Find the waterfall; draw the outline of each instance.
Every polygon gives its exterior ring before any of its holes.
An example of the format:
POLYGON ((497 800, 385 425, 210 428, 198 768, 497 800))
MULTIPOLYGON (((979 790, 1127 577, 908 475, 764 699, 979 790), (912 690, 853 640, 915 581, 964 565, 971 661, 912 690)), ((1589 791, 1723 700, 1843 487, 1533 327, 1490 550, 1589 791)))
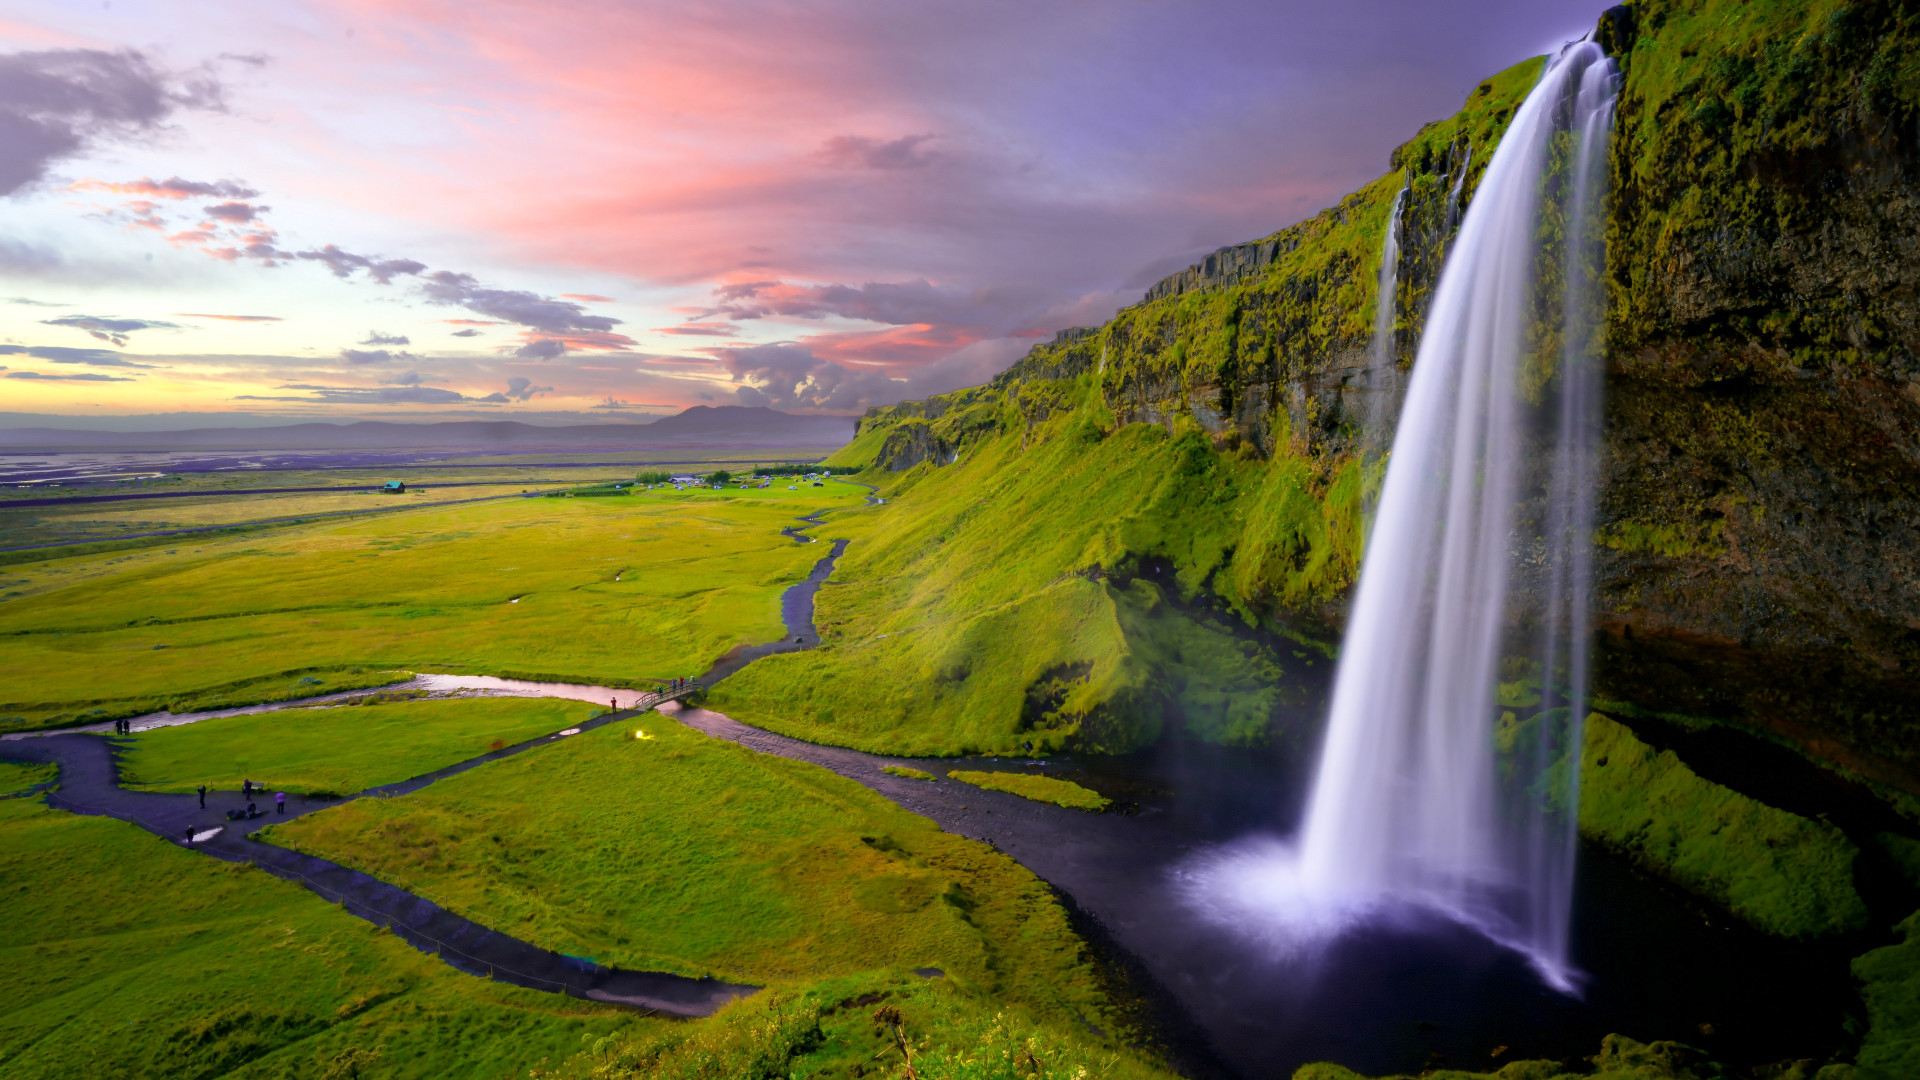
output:
POLYGON ((1585 708, 1590 545, 1598 438, 1597 271, 1606 150, 1618 75, 1598 45, 1582 40, 1552 60, 1495 151, 1440 276, 1415 362, 1346 632, 1326 734, 1299 844, 1298 886, 1309 896, 1349 904, 1407 901, 1440 908, 1525 953, 1551 983, 1571 991, 1575 978, 1567 957, 1580 727, 1585 708))
POLYGON ((1472 144, 1469 139, 1466 147, 1464 160, 1458 165, 1458 171, 1451 184, 1446 205, 1444 228, 1450 232, 1456 227, 1459 221, 1458 214, 1459 201, 1466 177, 1470 169, 1472 157, 1472 144))
POLYGON ((1378 283, 1375 326, 1371 348, 1368 377, 1370 400, 1363 443, 1370 458, 1383 449, 1390 429, 1398 371, 1393 339, 1397 302, 1397 274, 1400 252, 1400 236, 1404 206, 1411 184, 1410 176, 1393 200, 1384 241, 1378 283))

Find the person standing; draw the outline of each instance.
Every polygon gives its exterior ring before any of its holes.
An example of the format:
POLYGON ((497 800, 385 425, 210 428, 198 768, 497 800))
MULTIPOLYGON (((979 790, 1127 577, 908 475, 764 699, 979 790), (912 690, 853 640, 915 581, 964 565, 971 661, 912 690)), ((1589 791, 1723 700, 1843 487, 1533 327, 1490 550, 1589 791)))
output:
POLYGON ((194 834, 192 826, 187 826, 184 831, 184 846, 191 848, 193 844, 193 836, 194 834))
POLYGON ((199 808, 204 810, 206 807, 206 800, 207 788, 205 784, 201 784, 198 788, 199 804, 199 808))
POLYGON ((275 797, 277 813, 284 816, 287 794, 283 791, 276 793, 275 797))

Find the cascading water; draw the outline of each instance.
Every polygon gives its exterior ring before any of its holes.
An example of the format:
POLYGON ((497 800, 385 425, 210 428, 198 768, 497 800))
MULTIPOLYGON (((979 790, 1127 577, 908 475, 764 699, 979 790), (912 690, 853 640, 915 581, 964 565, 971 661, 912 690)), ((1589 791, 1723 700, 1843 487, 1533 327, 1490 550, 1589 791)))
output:
POLYGON ((1383 451, 1391 428, 1391 415, 1398 373, 1393 338, 1396 320, 1397 280, 1403 212, 1411 180, 1396 195, 1392 205, 1385 236, 1379 273, 1375 325, 1369 360, 1369 402, 1363 443, 1370 458, 1383 451))
POLYGON ((1596 337, 1604 168, 1618 74, 1600 47, 1583 40, 1555 57, 1508 127, 1468 208, 1433 294, 1371 528, 1337 673, 1328 726, 1301 833, 1293 845, 1254 840, 1204 857, 1184 874, 1188 897, 1209 917, 1290 950, 1325 939, 1370 914, 1404 904, 1441 911, 1524 953, 1548 982, 1570 993, 1578 981, 1568 959, 1579 739, 1586 700, 1591 537, 1599 434, 1600 363, 1596 337))
POLYGON ((1352 899, 1403 898, 1440 906, 1525 952, 1556 985, 1571 986, 1567 955, 1579 736, 1586 691, 1588 567, 1599 400, 1594 339, 1596 216, 1617 74, 1599 46, 1583 41, 1562 51, 1516 114, 1487 169, 1436 287, 1366 552, 1335 685, 1329 724, 1299 848, 1301 881, 1310 893, 1352 899), (1501 693, 1503 657, 1536 661, 1537 689, 1507 661, 1508 689, 1501 693), (1566 291, 1548 304, 1543 283, 1557 280, 1566 291), (1514 640, 1515 628, 1536 638, 1530 648, 1514 640))
POLYGON ((1459 204, 1465 180, 1470 169, 1472 157, 1472 145, 1470 141, 1466 145, 1464 158, 1459 164, 1450 186, 1445 212, 1444 227, 1450 231, 1459 224, 1458 212, 1459 204))

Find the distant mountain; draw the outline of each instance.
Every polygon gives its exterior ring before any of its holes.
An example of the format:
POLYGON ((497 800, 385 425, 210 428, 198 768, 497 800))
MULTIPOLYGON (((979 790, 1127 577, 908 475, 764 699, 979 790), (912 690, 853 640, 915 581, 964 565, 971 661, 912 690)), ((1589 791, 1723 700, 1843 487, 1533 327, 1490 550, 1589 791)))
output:
POLYGON ((212 428, 155 432, 110 432, 49 428, 28 428, 0 431, 0 450, 382 450, 604 449, 670 447, 837 447, 851 441, 855 425, 851 417, 793 415, 765 408, 697 406, 651 422, 547 427, 504 421, 305 423, 274 427, 212 428))

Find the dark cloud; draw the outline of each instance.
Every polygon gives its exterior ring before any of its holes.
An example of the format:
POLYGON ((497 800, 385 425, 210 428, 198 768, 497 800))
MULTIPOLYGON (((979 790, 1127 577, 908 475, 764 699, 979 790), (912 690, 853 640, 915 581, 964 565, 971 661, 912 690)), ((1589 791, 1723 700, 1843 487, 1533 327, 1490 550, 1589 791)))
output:
POLYGON ((76 155, 99 141, 140 135, 156 130, 181 109, 219 109, 223 104, 220 84, 208 74, 181 75, 161 69, 136 50, 66 49, 0 54, 0 195, 10 195, 43 178, 52 162, 76 155))
POLYGON ((738 327, 726 322, 700 322, 696 321, 672 326, 655 328, 656 332, 684 336, 739 337, 741 332, 738 327))
POLYGON ((321 262, 338 278, 347 279, 357 271, 365 271, 370 278, 380 284, 390 284, 395 277, 420 274, 427 265, 411 259, 389 259, 359 255, 345 251, 332 244, 328 244, 319 249, 294 253, 293 258, 321 262))
POLYGON ((387 385, 406 386, 416 386, 421 384, 422 376, 416 371, 409 370, 403 374, 392 379, 384 380, 387 385))
POLYGON ((290 384, 277 389, 307 392, 308 396, 301 397, 289 396, 239 395, 234 400, 312 402, 381 405, 400 404, 441 404, 467 402, 485 399, 472 399, 454 391, 424 386, 342 387, 290 384))
POLYGON ((152 369, 155 365, 129 361, 114 353, 101 349, 48 346, 25 347, 14 345, 0 345, 0 355, 23 355, 60 364, 73 364, 108 367, 152 369))
POLYGON ((735 392, 740 405, 842 412, 860 411, 875 404, 900 400, 903 384, 873 369, 853 370, 815 356, 810 347, 792 344, 772 344, 715 351, 738 386, 735 392))
POLYGON ((559 340, 550 338, 539 338, 528 342, 516 349, 513 355, 518 358, 526 359, 549 360, 556 359, 568 352, 565 343, 559 340))
POLYGON ((828 140, 820 152, 820 157, 830 164, 843 167, 858 167, 877 170, 896 170, 922 168, 939 156, 921 148, 923 144, 937 137, 930 134, 917 134, 886 141, 859 136, 839 136, 828 140))
POLYGON ((339 354, 340 358, 353 365, 383 364, 399 361, 412 362, 419 358, 403 351, 397 352, 382 349, 372 350, 342 349, 339 354))
POLYGON ((8 372, 5 378, 15 379, 47 381, 99 382, 134 381, 130 378, 91 373, 45 374, 27 371, 8 372))
POLYGON ((42 324, 82 329, 97 340, 105 341, 117 346, 125 346, 129 333, 149 329, 179 329, 178 324, 157 320, 125 319, 78 315, 42 320, 42 324))
POLYGON ((835 284, 796 286, 776 281, 762 281, 725 286, 714 291, 719 304, 701 317, 720 315, 739 320, 779 317, 814 319, 838 317, 897 325, 918 324, 1005 324, 1044 306, 1034 291, 1008 288, 965 291, 937 287, 922 279, 898 283, 835 284))
POLYGON ((451 336, 467 338, 465 337, 471 337, 480 336, 482 331, 471 328, 453 332, 451 336))
POLYGON ((83 180, 74 185, 76 189, 142 197, 178 200, 195 197, 212 197, 240 200, 256 198, 261 192, 236 181, 197 182, 174 177, 159 182, 143 176, 136 181, 114 182, 83 180))
POLYGON ((12 305, 46 307, 59 307, 72 306, 64 303, 48 302, 27 298, 9 298, 6 302, 12 305))
POLYGON ((577 302, 545 298, 528 291, 495 289, 481 286, 472 275, 450 271, 437 271, 423 277, 423 288, 428 298, 437 303, 460 306, 479 314, 554 335, 563 335, 574 331, 607 332, 620 323, 618 319, 590 314, 577 302))
POLYGON ((257 206, 244 202, 230 201, 204 207, 204 213, 210 218, 229 223, 246 223, 258 220, 259 215, 271 209, 267 206, 257 206))
POLYGON ((384 345, 403 346, 410 344, 410 339, 402 335, 389 335, 377 330, 371 331, 368 337, 358 344, 378 346, 384 345))
POLYGON ((240 322, 275 322, 284 321, 283 317, 255 315, 211 314, 203 313, 176 313, 176 317, 181 317, 240 322))
POLYGON ((600 402, 590 407, 596 410, 623 410, 637 407, 623 399, 616 399, 609 395, 600 402))
POLYGON ((537 394, 553 392, 554 388, 549 386, 545 387, 535 386, 529 378, 515 376, 509 379, 507 390, 503 393, 497 392, 475 400, 492 403, 525 402, 537 394))

